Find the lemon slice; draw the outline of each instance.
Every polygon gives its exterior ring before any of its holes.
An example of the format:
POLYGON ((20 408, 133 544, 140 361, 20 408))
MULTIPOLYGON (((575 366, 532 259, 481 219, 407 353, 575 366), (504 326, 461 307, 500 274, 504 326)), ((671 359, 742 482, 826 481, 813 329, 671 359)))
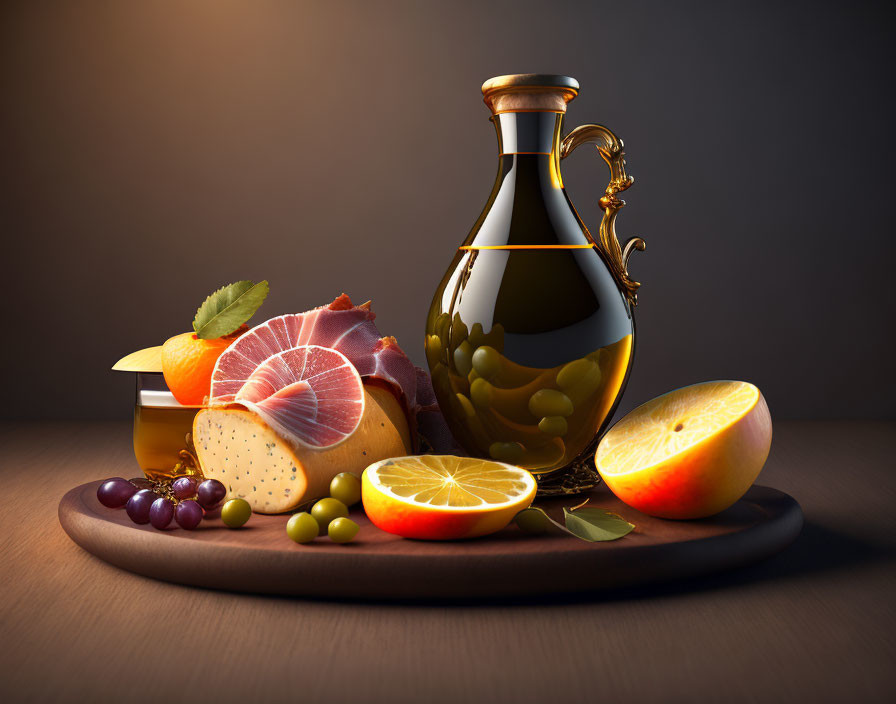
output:
POLYGON ((611 490, 626 503, 650 515, 672 518, 697 518, 717 513, 737 501, 755 480, 767 458, 771 441, 771 418, 765 401, 757 387, 742 381, 713 381, 682 388, 649 401, 626 415, 602 439, 595 456, 596 467, 611 490))
POLYGON ((366 469, 362 478, 362 498, 367 515, 373 523, 385 531, 410 538, 441 540, 468 538, 495 532, 506 526, 519 511, 529 506, 534 498, 537 486, 534 478, 529 472, 513 465, 480 459, 449 456, 424 455, 394 458, 375 463, 366 469))
POLYGON ((136 351, 120 359, 111 369, 117 371, 138 372, 147 372, 161 373, 162 369, 161 354, 162 346, 156 346, 136 351))

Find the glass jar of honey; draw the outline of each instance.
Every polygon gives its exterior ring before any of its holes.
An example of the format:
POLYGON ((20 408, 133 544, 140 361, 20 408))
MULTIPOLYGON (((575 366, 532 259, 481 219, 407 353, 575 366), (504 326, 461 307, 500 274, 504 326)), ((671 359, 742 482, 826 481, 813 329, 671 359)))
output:
POLYGON ((192 446, 191 436, 194 417, 202 406, 184 406, 179 404, 167 387, 161 374, 151 373, 138 373, 133 434, 134 451, 137 461, 147 478, 154 479, 167 479, 186 474, 199 474, 198 466, 192 446))
POLYGON ((192 444, 192 426, 194 418, 202 406, 184 406, 177 401, 166 385, 161 369, 160 348, 156 347, 134 353, 122 359, 114 366, 112 370, 133 372, 136 379, 136 394, 133 431, 133 441, 135 457, 145 476, 153 480, 166 480, 177 476, 201 474, 192 444))

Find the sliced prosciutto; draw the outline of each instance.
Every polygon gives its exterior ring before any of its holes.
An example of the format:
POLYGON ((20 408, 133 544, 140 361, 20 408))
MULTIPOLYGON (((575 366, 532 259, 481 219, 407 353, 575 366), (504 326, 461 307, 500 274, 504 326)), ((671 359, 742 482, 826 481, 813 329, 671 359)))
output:
POLYGON ((314 345, 296 347, 269 357, 256 368, 237 392, 232 401, 252 411, 276 432, 303 445, 316 448, 327 448, 340 444, 357 429, 363 415, 365 395, 361 378, 354 366, 345 356, 336 350, 314 345))
MULTIPOLYGON (((289 379, 283 364, 295 375, 292 356, 288 360, 280 355, 307 346, 330 349, 345 357, 362 381, 383 386, 392 392, 403 406, 407 416, 412 439, 416 441, 417 375, 415 367, 392 337, 382 337, 373 322, 375 317, 369 305, 354 306, 344 293, 329 305, 304 313, 279 316, 254 327, 239 338, 219 357, 213 372, 209 405, 216 406, 238 403, 250 408, 263 417, 268 424, 288 437, 294 437, 307 444, 297 416, 311 411, 312 398, 304 387, 292 385, 304 379, 289 379), (258 395, 264 396, 266 406, 250 407, 258 395), (268 363, 276 357, 282 361, 268 363), (280 385, 275 388, 274 378, 280 385)), ((346 392, 348 398, 354 398, 353 392, 346 392)))
POLYGON ((313 345, 335 349, 347 357, 365 381, 374 379, 390 386, 405 406, 407 412, 412 415, 416 397, 416 372, 414 366, 392 337, 382 338, 374 323, 375 315, 367 304, 355 307, 344 293, 329 305, 299 314, 289 314, 273 318, 251 329, 230 346, 219 358, 212 376, 211 400, 216 403, 231 402, 258 366, 271 356, 299 346, 313 345))

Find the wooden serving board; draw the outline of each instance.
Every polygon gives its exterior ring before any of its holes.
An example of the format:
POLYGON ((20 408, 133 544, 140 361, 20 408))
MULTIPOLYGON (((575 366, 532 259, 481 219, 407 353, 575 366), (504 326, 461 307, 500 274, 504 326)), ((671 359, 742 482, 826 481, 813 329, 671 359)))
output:
MULTIPOLYGON (((529 536, 512 525, 498 533, 470 541, 430 542, 403 539, 380 531, 369 522, 359 507, 350 516, 362 527, 354 543, 340 546, 323 537, 307 545, 294 544, 284 533, 288 516, 254 515, 243 529, 227 529, 219 519, 206 519, 195 532, 176 528, 163 531, 133 524, 124 511, 105 508, 96 499, 97 481, 69 490, 59 505, 59 520, 66 533, 82 548, 111 564, 142 575, 176 583, 236 591, 300 596, 381 599, 496 597, 591 591, 700 575, 752 563, 782 550, 796 538, 802 527, 802 510, 792 497, 774 489, 756 485, 731 508, 713 518, 694 521, 670 521, 648 517, 623 504, 603 486, 590 494, 591 505, 612 510, 636 525, 635 531, 616 542, 590 543, 566 535, 529 536)), ((583 497, 569 497, 541 503, 553 515, 563 507, 580 503, 583 497)))

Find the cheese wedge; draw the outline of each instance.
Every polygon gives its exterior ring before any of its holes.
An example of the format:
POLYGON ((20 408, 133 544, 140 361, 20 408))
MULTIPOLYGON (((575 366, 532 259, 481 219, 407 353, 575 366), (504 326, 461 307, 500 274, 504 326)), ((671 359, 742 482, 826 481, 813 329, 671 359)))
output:
POLYGON ((290 443, 272 430, 255 414, 240 408, 206 408, 197 413, 193 426, 193 440, 204 477, 220 480, 227 489, 227 498, 242 498, 249 502, 253 511, 266 514, 287 512, 311 500, 327 496, 332 478, 342 472, 354 472, 359 476, 368 465, 387 458, 410 454, 411 448, 407 418, 392 392, 377 386, 365 385, 365 408, 358 428, 341 444, 325 449, 314 449, 290 443))

